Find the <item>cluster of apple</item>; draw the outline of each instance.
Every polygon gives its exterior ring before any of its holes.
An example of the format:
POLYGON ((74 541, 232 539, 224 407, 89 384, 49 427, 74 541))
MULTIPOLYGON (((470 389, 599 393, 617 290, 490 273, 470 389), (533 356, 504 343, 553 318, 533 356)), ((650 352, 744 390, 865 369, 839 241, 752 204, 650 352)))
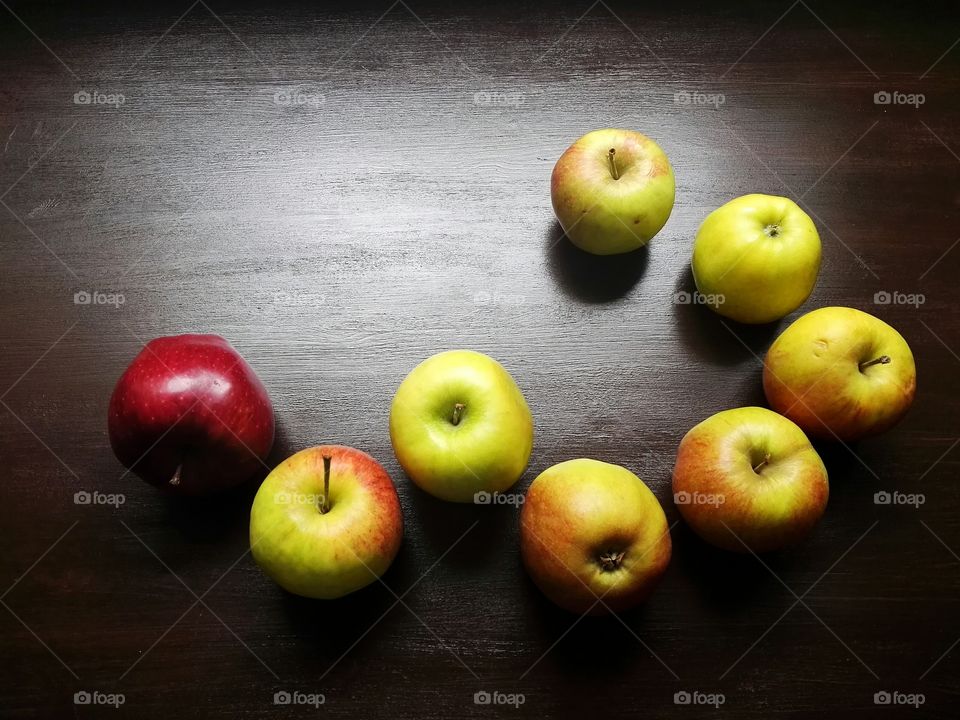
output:
MULTIPOLYGON (((791 324, 774 342, 764 360, 763 387, 771 409, 747 407, 722 411, 693 427, 680 442, 673 477, 674 502, 689 526, 709 543, 733 551, 766 552, 799 542, 823 515, 829 494, 826 468, 807 436, 847 442, 888 429, 903 417, 915 396, 915 365, 908 345, 896 330, 875 317, 852 308, 832 307, 812 311, 791 324)), ((246 362, 223 338, 211 334, 156 338, 146 345, 117 382, 109 407, 109 437, 118 460, 142 478, 177 495, 204 495, 231 487, 255 476, 270 452, 274 436, 274 409, 263 385, 246 362)), ((603 613, 635 606, 650 594, 671 560, 671 541, 664 510, 647 484, 626 468, 588 458, 555 464, 538 475, 526 492, 520 517, 521 558, 535 584, 557 605, 577 613, 603 613)), ((260 486, 250 513, 251 552, 262 569, 287 591, 312 598, 336 598, 366 586, 385 573, 400 548, 404 523, 395 486, 384 468, 365 452, 345 446, 326 445, 299 451, 272 470, 260 486)), ((390 439, 404 473, 423 490, 447 502, 477 502, 510 489, 527 469, 533 446, 533 417, 521 391, 507 370, 491 357, 463 349, 436 354, 413 369, 398 387, 390 411, 390 439)), ((787 198, 749 194, 728 203, 707 216, 695 239, 692 263, 696 286, 713 310, 740 322, 772 322, 795 310, 809 297, 820 269, 820 240, 812 220, 787 198)), ((626 130, 600 130, 585 135, 564 152, 552 171, 552 206, 569 240, 594 254, 624 254, 644 245, 667 223, 675 199, 674 171, 659 145, 642 134, 626 130)))

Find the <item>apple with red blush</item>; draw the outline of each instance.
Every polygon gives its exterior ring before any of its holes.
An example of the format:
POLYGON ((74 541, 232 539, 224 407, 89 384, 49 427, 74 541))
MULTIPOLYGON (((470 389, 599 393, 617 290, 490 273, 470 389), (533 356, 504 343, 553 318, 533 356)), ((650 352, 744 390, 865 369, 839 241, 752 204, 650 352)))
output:
POLYGON ((243 358, 224 338, 216 335, 186 334, 156 338, 147 343, 121 376, 110 399, 108 415, 109 440, 116 457, 130 471, 151 484, 176 495, 193 496, 208 495, 241 484, 260 472, 274 441, 275 421, 271 400, 262 382, 243 358))

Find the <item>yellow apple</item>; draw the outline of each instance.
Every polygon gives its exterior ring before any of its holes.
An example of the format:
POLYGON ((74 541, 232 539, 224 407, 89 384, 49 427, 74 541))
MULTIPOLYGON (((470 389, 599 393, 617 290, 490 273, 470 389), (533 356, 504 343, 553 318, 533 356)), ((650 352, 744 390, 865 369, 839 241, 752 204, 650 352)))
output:
POLYGON ((697 232, 694 244, 692 270, 698 291, 711 300, 707 304, 719 314, 739 322, 755 324, 775 321, 795 310, 808 298, 815 285, 821 262, 821 245, 818 233, 811 219, 798 205, 788 198, 759 194, 749 194, 732 200, 709 214, 697 232))
POLYGON ((824 307, 801 316, 776 339, 765 357, 763 379, 764 391, 772 408, 794 421, 809 434, 817 437, 850 441, 882 432, 899 422, 911 406, 916 391, 916 368, 910 346, 892 326, 869 314, 849 307, 824 307))
POLYGON ((397 459, 410 479, 422 489, 441 499, 466 503, 476 501, 478 493, 502 492, 515 484, 526 468, 533 446, 533 419, 520 389, 505 368, 487 355, 467 350, 453 350, 432 356, 413 369, 397 389, 390 411, 390 436, 397 459))
POLYGON ((665 225, 672 211, 675 195, 674 173, 665 153, 652 139, 638 132, 622 129, 602 129, 590 132, 580 138, 563 153, 553 169, 551 181, 551 199, 556 216, 566 235, 574 245, 592 254, 607 255, 629 252, 644 246, 665 225))

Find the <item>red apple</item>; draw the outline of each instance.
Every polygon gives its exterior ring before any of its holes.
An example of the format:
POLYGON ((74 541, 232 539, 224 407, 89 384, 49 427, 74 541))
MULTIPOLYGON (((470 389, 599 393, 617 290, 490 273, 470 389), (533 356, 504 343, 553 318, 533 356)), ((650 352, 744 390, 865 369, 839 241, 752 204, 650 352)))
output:
POLYGON ((205 495, 240 484, 259 472, 273 444, 275 426, 273 408, 265 388, 248 364, 224 338, 214 335, 187 334, 153 339, 144 347, 119 379, 110 401, 108 421, 110 444, 121 463, 145 481, 179 495, 205 495))

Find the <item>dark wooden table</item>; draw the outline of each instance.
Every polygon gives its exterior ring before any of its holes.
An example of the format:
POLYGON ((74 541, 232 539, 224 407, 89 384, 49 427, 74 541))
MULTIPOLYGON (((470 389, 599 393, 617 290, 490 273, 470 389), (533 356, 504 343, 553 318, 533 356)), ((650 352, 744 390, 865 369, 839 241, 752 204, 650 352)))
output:
POLYGON ((2 705, 3 717, 568 717, 956 717, 960 680, 960 498, 958 474, 960 205, 960 20, 955 5, 838 7, 826 2, 738 3, 725 11, 679 1, 644 10, 623 2, 569 2, 553 10, 522 2, 462 10, 420 0, 326 7, 261 3, 84 4, 0 2, 0 259, 0 376, 2 705), (902 331, 918 358, 919 388, 913 411, 892 433, 851 447, 822 445, 832 484, 827 516, 806 545, 759 561, 707 548, 679 520, 668 486, 676 447, 687 428, 720 409, 763 402, 758 358, 783 326, 743 328, 673 298, 692 284, 688 266, 695 229, 710 210, 747 191, 789 195, 813 215, 823 238, 824 263, 817 289, 801 311, 839 303, 875 313, 902 331), (123 471, 106 442, 106 406, 114 382, 146 339, 187 331, 217 332, 230 339, 260 374, 276 405, 279 431, 271 465, 300 448, 329 441, 355 445, 378 457, 396 480, 407 525, 402 551, 381 584, 327 604, 285 596, 246 555, 252 486, 202 504, 172 502, 123 471), (555 462, 582 455, 624 464, 649 482, 675 526, 673 565, 647 607, 618 618, 580 620, 548 605, 521 570, 514 508, 442 504, 411 486, 393 457, 386 427, 390 400, 404 374, 427 355, 458 346, 490 353, 511 369, 537 420, 534 456, 520 487, 555 462), (671 220, 646 252, 607 261, 583 255, 563 239, 550 209, 549 174, 562 149, 584 132, 604 125, 636 128, 659 140, 675 166, 678 198, 671 220), (923 694, 921 709, 875 706, 880 691, 923 694), (720 709, 675 704, 675 692, 723 693, 720 709), (73 495, 83 490, 124 495, 119 507, 76 505, 73 495), (924 494, 920 508, 874 504, 881 490, 924 494), (73 704, 81 691, 123 694, 120 708, 73 704), (323 707, 274 705, 281 691, 324 695, 323 707), (522 707, 476 705, 480 691, 523 694, 522 707), (122 293, 123 304, 74 304, 83 292, 122 293), (876 104, 875 92, 922 93, 924 102, 876 104), (877 292, 923 294, 923 304, 875 303, 877 292))

